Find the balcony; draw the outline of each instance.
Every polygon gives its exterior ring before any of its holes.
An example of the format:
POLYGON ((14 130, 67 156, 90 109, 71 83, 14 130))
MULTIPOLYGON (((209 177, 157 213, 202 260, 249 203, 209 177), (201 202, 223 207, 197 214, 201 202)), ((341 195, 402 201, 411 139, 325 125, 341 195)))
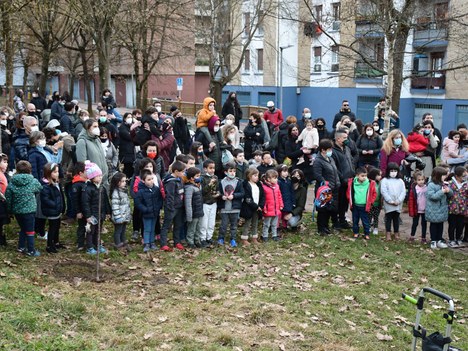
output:
POLYGON ((414 73, 418 75, 411 79, 411 92, 416 93, 421 90, 425 90, 425 93, 436 94, 445 94, 445 84, 446 80, 445 71, 439 71, 435 72, 427 71, 419 71, 414 73))
POLYGON ((355 63, 354 77, 356 82, 369 83, 382 83, 382 78, 385 73, 383 70, 383 62, 369 61, 371 63, 369 64, 365 62, 359 61, 355 63))
POLYGON ((413 41, 413 48, 438 48, 447 47, 448 43, 448 34, 446 26, 440 23, 431 22, 424 25, 420 25, 415 29, 413 41))
POLYGON ((358 38, 366 37, 367 38, 379 38, 384 37, 384 34, 381 26, 377 24, 372 21, 366 20, 357 20, 356 23, 355 36, 358 38))

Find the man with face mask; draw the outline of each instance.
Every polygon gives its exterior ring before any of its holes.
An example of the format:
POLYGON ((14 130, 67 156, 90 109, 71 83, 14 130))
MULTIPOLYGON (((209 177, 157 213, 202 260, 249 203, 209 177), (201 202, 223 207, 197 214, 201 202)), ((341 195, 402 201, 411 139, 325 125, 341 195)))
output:
POLYGON ((335 137, 332 157, 335 161, 335 164, 338 165, 338 173, 340 180, 340 187, 338 193, 338 223, 334 225, 336 229, 350 229, 351 227, 347 221, 345 215, 348 209, 348 202, 346 195, 348 183, 348 179, 354 177, 355 171, 354 161, 351 150, 349 146, 348 134, 345 130, 339 129, 335 133, 335 137))
POLYGON ((308 107, 304 108, 302 114, 302 118, 297 120, 296 125, 297 123, 298 128, 301 133, 304 128, 304 124, 306 120, 311 120, 312 118, 311 111, 308 107))
POLYGON ((22 160, 28 160, 29 141, 29 137, 33 131, 39 131, 38 121, 35 117, 31 116, 25 116, 22 122, 24 129, 17 129, 15 138, 14 143, 14 151, 16 163, 22 160))
POLYGON ((47 107, 47 103, 45 99, 42 97, 40 95, 38 90, 36 90, 32 92, 32 98, 30 102, 31 103, 35 105, 36 110, 38 114, 42 113, 47 107))
POLYGON ((63 114, 65 114, 64 105, 65 105, 65 101, 64 97, 61 96, 57 99, 59 100, 54 101, 51 107, 51 119, 56 119, 60 121, 63 114))
POLYGON ((346 115, 350 118, 352 122, 354 122, 356 118, 355 114, 351 111, 350 105, 348 100, 342 100, 342 105, 338 113, 335 115, 332 126, 335 130, 337 122, 341 121, 342 117, 346 115))
POLYGON ((273 101, 269 101, 268 100, 267 105, 268 110, 265 111, 263 115, 264 120, 268 122, 271 128, 272 126, 274 130, 278 130, 279 127, 284 120, 283 115, 281 110, 275 107, 275 105, 273 101))
POLYGON ((28 116, 30 116, 35 117, 39 122, 40 120, 40 115, 36 110, 35 104, 29 103, 27 105, 27 110, 28 116))

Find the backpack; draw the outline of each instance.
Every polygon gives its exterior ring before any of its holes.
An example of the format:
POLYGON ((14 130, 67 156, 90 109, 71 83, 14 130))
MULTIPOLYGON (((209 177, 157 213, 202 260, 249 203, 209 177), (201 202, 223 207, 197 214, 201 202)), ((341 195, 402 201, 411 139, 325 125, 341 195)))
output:
POLYGON ((314 202, 315 207, 319 208, 323 208, 324 207, 333 200, 332 193, 332 191, 327 180, 326 182, 322 182, 320 186, 317 190, 316 195, 314 202))
POLYGON ((271 138, 266 149, 270 151, 275 150, 276 150, 279 144, 279 131, 274 131, 272 134, 271 138))

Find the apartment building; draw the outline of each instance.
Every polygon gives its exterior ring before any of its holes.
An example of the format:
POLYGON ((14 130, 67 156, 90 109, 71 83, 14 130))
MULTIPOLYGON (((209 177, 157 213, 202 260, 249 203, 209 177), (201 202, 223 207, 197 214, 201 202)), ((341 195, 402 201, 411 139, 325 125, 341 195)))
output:
MULTIPOLYGON (((314 117, 323 116, 330 122, 340 107, 342 99, 349 100, 353 111, 365 122, 372 120, 378 99, 386 94, 387 77, 384 73, 388 66, 389 47, 386 38, 381 9, 371 8, 365 1, 343 0, 297 0, 284 6, 280 0, 276 18, 273 14, 265 20, 260 31, 251 42, 241 71, 224 92, 237 91, 242 104, 265 105, 267 100, 274 100, 285 114, 299 115, 304 107, 310 107, 314 117)), ((423 113, 428 112, 433 114, 436 126, 446 133, 461 123, 468 124, 468 80, 467 59, 464 51, 468 43, 467 26, 459 24, 468 18, 459 14, 468 13, 468 4, 463 0, 432 0, 429 6, 417 6, 412 12, 408 20, 411 26, 404 49, 403 74, 399 115, 402 129, 408 132, 421 118, 423 113), (450 20, 457 15, 457 21, 450 20)), ((246 27, 252 19, 249 9, 253 0, 243 1, 243 22, 246 27)))

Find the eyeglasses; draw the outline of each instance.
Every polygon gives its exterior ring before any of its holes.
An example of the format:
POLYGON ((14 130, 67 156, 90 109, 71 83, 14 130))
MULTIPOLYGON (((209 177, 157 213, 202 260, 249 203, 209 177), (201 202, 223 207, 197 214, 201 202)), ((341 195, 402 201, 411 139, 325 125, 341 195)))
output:
POLYGON ((349 104, 345 104, 342 106, 346 107, 349 107, 349 104))

